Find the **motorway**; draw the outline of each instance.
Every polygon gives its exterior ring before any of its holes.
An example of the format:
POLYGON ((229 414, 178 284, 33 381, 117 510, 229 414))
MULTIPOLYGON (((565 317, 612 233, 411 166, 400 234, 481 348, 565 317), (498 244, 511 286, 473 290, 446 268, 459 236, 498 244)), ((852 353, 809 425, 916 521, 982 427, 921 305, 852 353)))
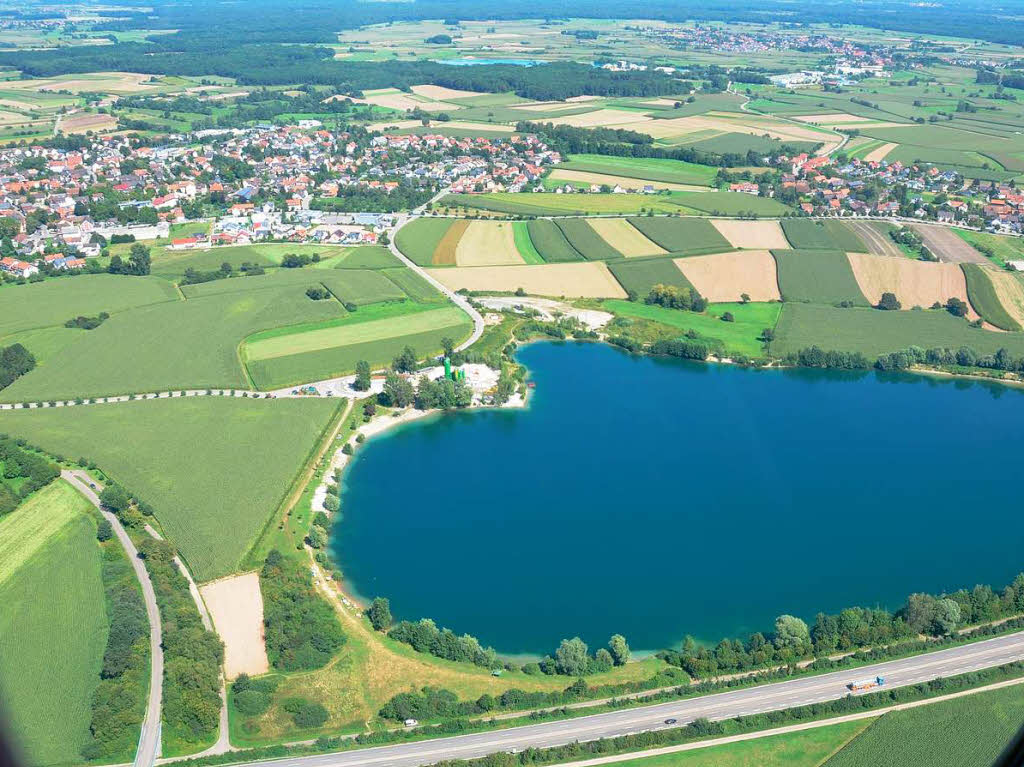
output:
POLYGON ((150 627, 150 647, 151 653, 149 695, 135 758, 133 763, 134 767, 152 767, 160 749, 162 688, 163 672, 162 627, 154 589, 147 570, 135 546, 115 515, 103 509, 98 496, 90 484, 94 484, 98 491, 103 487, 81 471, 61 470, 61 477, 86 497, 112 526, 133 568, 141 586, 150 627))
POLYGON ((700 717, 716 720, 761 713, 842 698, 848 694, 845 684, 855 679, 879 675, 885 677, 887 688, 903 686, 1017 661, 1024 660, 1024 631, 971 644, 858 668, 692 698, 569 719, 459 736, 335 753, 250 762, 244 764, 253 766, 269 762, 285 767, 357 767, 367 765, 386 765, 390 767, 418 767, 449 759, 464 759, 531 747, 541 748, 623 735, 667 727, 665 719, 676 719, 675 728, 700 717))

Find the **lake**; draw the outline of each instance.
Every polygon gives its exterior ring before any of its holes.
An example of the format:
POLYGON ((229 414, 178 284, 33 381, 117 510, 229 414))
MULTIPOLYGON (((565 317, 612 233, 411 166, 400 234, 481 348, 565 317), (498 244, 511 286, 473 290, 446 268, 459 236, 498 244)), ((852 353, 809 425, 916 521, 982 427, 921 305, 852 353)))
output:
POLYGON ((1002 588, 1024 565, 1024 525, 1015 478, 1024 458, 1024 392, 1009 387, 946 379, 808 370, 763 370, 635 356, 595 343, 537 343, 518 352, 537 384, 528 409, 453 413, 400 427, 363 445, 347 474, 342 500, 343 519, 332 531, 331 545, 352 590, 363 597, 388 596, 396 618, 430 617, 459 633, 472 633, 504 654, 550 653, 562 637, 582 636, 593 648, 622 632, 633 648, 653 650, 676 644, 687 634, 707 642, 769 629, 781 612, 805 617, 854 605, 898 608, 910 592, 952 590, 984 582, 1002 588))

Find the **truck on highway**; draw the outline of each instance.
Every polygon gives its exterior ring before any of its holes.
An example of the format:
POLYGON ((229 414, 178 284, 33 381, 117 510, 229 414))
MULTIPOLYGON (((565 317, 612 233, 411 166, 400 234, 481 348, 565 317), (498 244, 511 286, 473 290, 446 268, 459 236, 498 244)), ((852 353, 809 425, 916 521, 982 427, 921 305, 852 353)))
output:
POLYGON ((877 688, 885 684, 885 678, 880 676, 876 676, 853 681, 847 684, 847 688, 852 692, 861 692, 877 688))

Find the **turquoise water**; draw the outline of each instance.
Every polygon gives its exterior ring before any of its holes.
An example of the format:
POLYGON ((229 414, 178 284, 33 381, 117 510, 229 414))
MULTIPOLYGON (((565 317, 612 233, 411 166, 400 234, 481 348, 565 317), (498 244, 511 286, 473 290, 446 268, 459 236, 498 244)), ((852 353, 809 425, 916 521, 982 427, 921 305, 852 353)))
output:
POLYGON ((580 635, 592 646, 603 645, 611 633, 624 633, 634 649, 659 649, 690 635, 709 641, 771 628, 775 616, 786 611, 812 620, 816 612, 858 605, 898 608, 908 593, 1006 583, 1024 567, 1024 529, 1015 477, 1024 456, 1024 391, 961 381, 813 371, 763 371, 632 356, 605 345, 544 343, 527 346, 519 354, 538 384, 528 410, 454 413, 400 428, 363 446, 349 471, 342 501, 344 519, 333 531, 331 544, 354 591, 366 597, 387 595, 398 618, 427 617, 507 653, 549 653, 561 638, 580 635))

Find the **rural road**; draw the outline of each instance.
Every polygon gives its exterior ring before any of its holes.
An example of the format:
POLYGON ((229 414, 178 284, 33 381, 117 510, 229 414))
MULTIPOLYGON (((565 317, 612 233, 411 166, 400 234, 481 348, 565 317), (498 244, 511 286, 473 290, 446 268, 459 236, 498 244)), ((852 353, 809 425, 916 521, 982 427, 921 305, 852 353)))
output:
POLYGON ((89 486, 93 483, 98 491, 103 487, 82 472, 62 470, 61 477, 86 497, 112 526, 130 561, 142 588, 150 629, 150 648, 151 652, 149 698, 136 755, 133 763, 134 767, 152 767, 158 755, 160 744, 163 664, 161 620, 152 583, 138 551, 116 516, 104 510, 101 506, 97 493, 89 486))
MULTIPOLYGON (((1024 631, 971 644, 859 668, 629 709, 481 733, 335 753, 271 760, 280 767, 362 767, 372 765, 391 767, 419 767, 448 759, 466 759, 514 749, 541 748, 664 728, 666 719, 677 719, 676 727, 700 717, 719 720, 839 699, 849 694, 845 685, 853 679, 879 675, 886 678, 888 687, 904 686, 1024 659, 1024 631)), ((255 766, 262 762, 242 763, 255 766)))

